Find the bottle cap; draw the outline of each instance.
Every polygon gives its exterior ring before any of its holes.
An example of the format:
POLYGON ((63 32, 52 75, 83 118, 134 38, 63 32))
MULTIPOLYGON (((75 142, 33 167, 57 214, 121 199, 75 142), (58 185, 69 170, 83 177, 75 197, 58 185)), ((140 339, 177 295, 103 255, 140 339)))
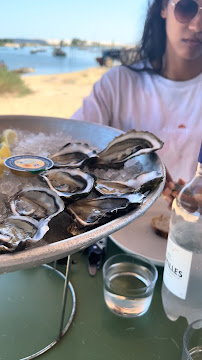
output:
POLYGON ((20 155, 18 156, 14 156, 7 158, 4 162, 5 166, 9 168, 15 175, 24 176, 31 176, 36 174, 44 170, 46 170, 50 169, 53 165, 53 161, 45 157, 29 155, 20 155))
POLYGON ((201 146, 198 159, 198 162, 202 164, 202 144, 201 142, 201 146))

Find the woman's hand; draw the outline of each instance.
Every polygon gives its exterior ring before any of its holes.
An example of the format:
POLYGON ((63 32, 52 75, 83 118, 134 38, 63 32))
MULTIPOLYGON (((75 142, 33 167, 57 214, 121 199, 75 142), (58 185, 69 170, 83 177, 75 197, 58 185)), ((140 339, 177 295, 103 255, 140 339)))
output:
POLYGON ((163 193, 165 199, 169 204, 169 208, 171 208, 172 204, 172 203, 174 199, 178 194, 183 186, 184 186, 185 182, 184 180, 180 179, 179 178, 178 182, 174 182, 170 174, 166 168, 166 180, 164 188, 163 193))

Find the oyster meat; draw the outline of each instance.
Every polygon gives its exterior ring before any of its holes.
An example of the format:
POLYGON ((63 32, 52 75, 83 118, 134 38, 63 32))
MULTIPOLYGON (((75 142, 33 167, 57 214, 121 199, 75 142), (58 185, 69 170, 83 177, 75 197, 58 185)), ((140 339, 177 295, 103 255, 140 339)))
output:
POLYGON ((105 195, 114 195, 119 196, 127 193, 131 193, 135 191, 134 190, 127 182, 115 181, 105 180, 101 179, 97 179, 95 183, 95 188, 100 194, 105 195))
POLYGON ((0 253, 11 252, 23 249, 28 242, 32 243, 37 242, 42 239, 45 234, 50 228, 45 224, 41 224, 37 221, 28 217, 22 216, 11 216, 2 224, 0 224, 0 253))
POLYGON ((142 173, 134 178, 135 179, 130 179, 126 181, 113 181, 107 180, 97 179, 95 183, 95 189, 100 193, 103 195, 108 195, 112 194, 113 195, 120 196, 127 193, 131 193, 135 190, 142 192, 151 191, 155 189, 160 183, 163 179, 162 175, 156 171, 150 171, 152 172, 148 172, 142 173))
POLYGON ((78 227, 91 227, 98 224, 102 224, 120 215, 120 213, 123 213, 137 206, 142 203, 145 197, 144 195, 140 193, 135 192, 132 194, 126 194, 123 196, 118 197, 116 196, 102 196, 97 198, 89 199, 82 199, 72 204, 67 206, 67 210, 76 220, 78 224, 78 227))
POLYGON ((78 169, 71 169, 61 168, 59 169, 52 169, 41 173, 40 176, 46 181, 50 188, 54 191, 60 196, 67 198, 79 197, 88 195, 92 189, 94 184, 94 178, 88 174, 78 169))
POLYGON ((69 143, 65 145, 57 152, 49 156, 52 161, 54 162, 54 166, 57 167, 69 167, 71 168, 80 167, 83 163, 92 158, 96 158, 97 156, 96 151, 91 149, 88 144, 74 143, 69 143))
POLYGON ((163 142, 156 137, 156 136, 149 132, 137 131, 133 129, 117 137, 111 142, 108 145, 103 151, 99 152, 96 160, 96 164, 109 165, 112 167, 122 164, 131 158, 142 154, 146 154, 159 149, 163 147, 163 142))
POLYGON ((64 210, 64 203, 62 199, 53 191, 49 189, 41 187, 26 188, 20 192, 16 193, 12 199, 10 204, 12 212, 16 215, 28 216, 32 218, 40 221, 44 221, 48 222, 51 218, 55 216, 64 210))

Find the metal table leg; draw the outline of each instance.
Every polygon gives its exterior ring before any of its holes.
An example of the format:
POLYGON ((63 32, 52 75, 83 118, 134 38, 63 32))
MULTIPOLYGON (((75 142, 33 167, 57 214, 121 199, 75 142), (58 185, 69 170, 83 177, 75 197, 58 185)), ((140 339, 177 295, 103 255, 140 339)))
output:
POLYGON ((63 294, 62 307, 60 323, 59 328, 59 334, 56 340, 55 340, 48 345, 47 346, 36 353, 31 355, 24 358, 18 359, 21 360, 27 360, 34 359, 38 357, 46 352, 58 343, 65 334, 70 326, 74 317, 76 308, 76 299, 74 290, 72 285, 69 281, 70 272, 71 266, 71 260, 70 256, 68 256, 67 261, 66 271, 66 275, 62 274, 60 271, 56 270, 56 266, 53 267, 48 265, 41 265, 44 267, 48 268, 53 271, 54 271, 60 276, 64 279, 64 285, 63 294), (67 296, 68 289, 68 287, 72 295, 73 304, 71 313, 67 323, 63 329, 65 312, 67 296))

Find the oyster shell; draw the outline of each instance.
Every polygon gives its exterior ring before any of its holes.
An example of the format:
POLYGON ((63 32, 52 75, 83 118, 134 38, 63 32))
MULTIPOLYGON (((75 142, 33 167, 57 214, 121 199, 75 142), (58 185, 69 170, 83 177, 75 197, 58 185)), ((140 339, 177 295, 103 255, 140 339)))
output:
POLYGON ((127 211, 137 206, 142 203, 145 197, 144 195, 140 193, 135 192, 132 194, 126 194, 123 196, 118 197, 116 196, 102 196, 97 198, 89 199, 82 199, 68 206, 67 207, 67 211, 74 216, 78 224, 78 227, 92 227, 98 224, 100 225, 118 216, 122 213, 127 211))
POLYGON ((135 156, 152 152, 162 148, 163 142, 150 132, 137 131, 133 129, 117 137, 111 142, 108 145, 104 150, 98 153, 98 157, 96 161, 97 164, 108 165, 112 167, 123 164, 125 162, 129 159, 135 156))
POLYGON ((53 191, 49 189, 41 187, 29 187, 15 194, 11 201, 10 205, 12 211, 15 215, 28 216, 34 219, 41 221, 46 221, 48 222, 51 218, 55 216, 64 210, 64 203, 62 199, 53 191))
POLYGON ((68 198, 84 196, 89 194, 93 187, 94 183, 94 178, 88 174, 85 173, 78 169, 67 169, 62 168, 58 169, 52 169, 44 172, 39 175, 46 181, 50 188, 54 191, 60 196, 68 198))
POLYGON ((22 216, 11 216, 2 224, 0 224, 0 253, 11 252, 23 249, 27 243, 37 242, 42 239, 45 234, 49 229, 48 224, 41 224, 37 221, 28 217, 22 216))
POLYGON ((138 191, 142 193, 145 193, 146 191, 150 191, 148 192, 155 190, 158 185, 163 181, 163 177, 161 173, 159 173, 156 171, 152 171, 148 173, 146 172, 144 172, 137 176, 134 180, 134 188, 138 191))
POLYGON ((160 183, 160 182, 164 180, 162 175, 156 171, 152 171, 148 173, 142 173, 133 179, 128 180, 124 182, 125 181, 114 181, 99 179, 96 180, 95 185, 95 189, 100 193, 103 195, 113 195, 120 196, 127 193, 131 193, 135 190, 140 191, 138 192, 150 191, 154 190, 160 183))
POLYGON ((91 158, 96 158, 97 156, 96 151, 91 149, 88 144, 74 143, 69 143, 65 145, 54 154, 50 155, 49 158, 54 162, 54 166, 57 167, 69 167, 71 168, 80 167, 83 163, 91 158))

